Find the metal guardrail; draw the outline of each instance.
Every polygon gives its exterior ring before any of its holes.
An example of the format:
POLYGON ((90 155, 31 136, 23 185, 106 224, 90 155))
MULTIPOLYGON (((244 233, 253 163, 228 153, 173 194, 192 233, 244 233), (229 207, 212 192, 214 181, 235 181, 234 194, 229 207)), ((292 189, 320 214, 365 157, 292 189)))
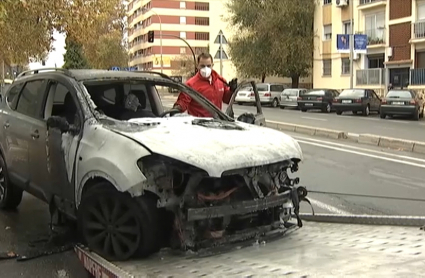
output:
POLYGON ((420 39, 425 38, 425 21, 422 21, 418 22, 412 23, 413 27, 413 38, 416 39, 420 39))
POLYGON ((425 69, 411 69, 410 72, 410 85, 425 85, 425 69))
POLYGON ((380 2, 385 1, 387 0, 360 0, 360 5, 368 4, 376 2, 380 2))
POLYGON ((380 86, 385 84, 385 70, 381 68, 377 68, 375 69, 371 69, 357 70, 356 73, 356 85, 376 85, 380 86))
POLYGON ((374 28, 376 29, 368 29, 364 32, 367 36, 368 41, 368 45, 384 44, 385 42, 385 29, 380 29, 374 28))

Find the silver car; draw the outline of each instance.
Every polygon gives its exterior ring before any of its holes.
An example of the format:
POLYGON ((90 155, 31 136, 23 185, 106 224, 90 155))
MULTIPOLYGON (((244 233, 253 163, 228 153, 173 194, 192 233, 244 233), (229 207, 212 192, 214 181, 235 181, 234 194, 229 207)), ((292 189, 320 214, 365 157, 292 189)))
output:
POLYGON ((248 87, 241 88, 237 94, 236 93, 235 102, 236 103, 240 105, 247 103, 251 103, 253 104, 256 102, 255 97, 255 95, 252 87, 250 86, 246 86, 248 87))
POLYGON ((298 108, 298 104, 297 101, 299 96, 304 94, 307 90, 302 88, 288 88, 283 91, 280 96, 279 103, 280 108, 283 109, 286 107, 294 107, 298 108))
POLYGON ((258 83, 257 86, 260 98, 261 104, 265 104, 270 105, 273 107, 278 107, 279 105, 279 99, 281 94, 284 90, 285 89, 285 85, 278 83, 258 83))

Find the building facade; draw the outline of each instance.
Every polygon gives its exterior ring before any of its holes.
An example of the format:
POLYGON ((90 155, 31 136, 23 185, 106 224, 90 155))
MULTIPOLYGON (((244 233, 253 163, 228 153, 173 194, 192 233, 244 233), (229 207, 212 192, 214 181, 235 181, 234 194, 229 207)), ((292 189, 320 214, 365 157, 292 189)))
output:
POLYGON ((425 1, 415 0, 354 0, 344 1, 320 0, 315 13, 315 28, 317 35, 315 42, 313 80, 314 87, 328 87, 342 90, 350 86, 350 65, 349 54, 337 52, 336 45, 337 34, 350 34, 351 9, 350 5, 354 5, 353 10, 354 33, 359 33, 368 35, 367 53, 353 55, 353 87, 366 87, 374 89, 382 95, 390 83, 395 87, 405 87, 425 88, 425 1), (341 4, 343 2, 348 5, 341 4))
MULTIPOLYGON (((127 15, 128 19, 128 43, 131 57, 130 66, 136 66, 140 69, 147 70, 161 71, 161 65, 160 61, 161 49, 160 31, 162 30, 162 39, 163 73, 170 75, 182 66, 180 56, 185 55, 191 55, 190 49, 178 37, 185 39, 189 43, 196 53, 209 52, 214 58, 214 68, 217 72, 221 72, 225 78, 230 79, 239 76, 229 56, 228 47, 225 43, 223 48, 225 59, 220 62, 218 54, 220 45, 215 42, 220 30, 228 42, 238 32, 232 29, 226 21, 227 14, 226 0, 219 1, 215 0, 182 1, 176 0, 133 0, 129 2, 127 15), (148 43, 148 33, 154 30, 155 38, 153 43, 148 43)), ((280 78, 268 77, 265 82, 281 82, 290 84, 291 80, 287 78, 280 78)), ((300 84, 307 87, 311 86, 312 77, 300 79, 300 84)))

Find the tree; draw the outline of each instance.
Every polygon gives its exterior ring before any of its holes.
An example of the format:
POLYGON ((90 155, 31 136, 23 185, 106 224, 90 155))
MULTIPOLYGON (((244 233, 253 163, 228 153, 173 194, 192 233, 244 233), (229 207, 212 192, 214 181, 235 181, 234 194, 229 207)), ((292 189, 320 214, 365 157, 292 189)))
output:
POLYGON ((173 61, 178 67, 178 69, 172 71, 173 75, 185 77, 183 78, 189 78, 193 76, 194 75, 195 65, 192 54, 188 55, 181 55, 174 58, 173 61))
POLYGON ((85 56, 83 52, 83 49, 81 45, 70 38, 67 37, 66 40, 66 48, 65 46, 66 51, 64 55, 64 63, 63 68, 68 69, 82 69, 89 68, 89 65, 85 56))
POLYGON ((227 6, 230 13, 229 24, 241 34, 229 43, 231 57, 238 71, 245 76, 256 77, 261 76, 263 83, 266 75, 275 75, 292 78, 292 87, 298 87, 299 78, 308 74, 312 66, 312 59, 314 35, 313 24, 315 1, 309 0, 288 1, 276 0, 231 0, 227 6))

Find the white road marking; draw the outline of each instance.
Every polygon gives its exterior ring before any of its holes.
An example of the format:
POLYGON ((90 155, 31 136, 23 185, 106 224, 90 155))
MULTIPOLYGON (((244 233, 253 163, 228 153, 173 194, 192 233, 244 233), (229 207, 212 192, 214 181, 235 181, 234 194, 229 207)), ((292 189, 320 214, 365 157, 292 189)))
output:
POLYGON ((320 201, 313 199, 312 200, 309 196, 308 198, 313 206, 313 210, 315 206, 333 213, 340 214, 350 215, 353 214, 346 211, 340 209, 334 206, 329 205, 320 201))
POLYGON ((300 118, 313 120, 322 121, 329 121, 325 119, 324 119, 309 117, 302 117, 300 118))
POLYGON ((424 163, 425 165, 425 159, 424 159, 413 157, 402 155, 395 154, 391 153, 387 153, 382 151, 373 150, 360 147, 359 147, 332 142, 326 141, 310 138, 299 136, 290 136, 296 139, 300 139, 315 142, 322 144, 337 146, 342 148, 346 148, 356 150, 363 152, 375 153, 380 155, 382 156, 383 155, 397 158, 415 161, 424 163))
POLYGON ((387 157, 383 157, 384 153, 380 153, 380 155, 374 155, 363 152, 356 151, 352 150, 350 150, 344 146, 344 148, 337 147, 323 144, 324 143, 317 143, 306 141, 301 140, 297 140, 298 142, 306 144, 329 149, 359 155, 378 159, 392 162, 421 168, 425 168, 424 160, 423 159, 421 164, 407 161, 404 161, 399 159, 395 159, 387 157))

